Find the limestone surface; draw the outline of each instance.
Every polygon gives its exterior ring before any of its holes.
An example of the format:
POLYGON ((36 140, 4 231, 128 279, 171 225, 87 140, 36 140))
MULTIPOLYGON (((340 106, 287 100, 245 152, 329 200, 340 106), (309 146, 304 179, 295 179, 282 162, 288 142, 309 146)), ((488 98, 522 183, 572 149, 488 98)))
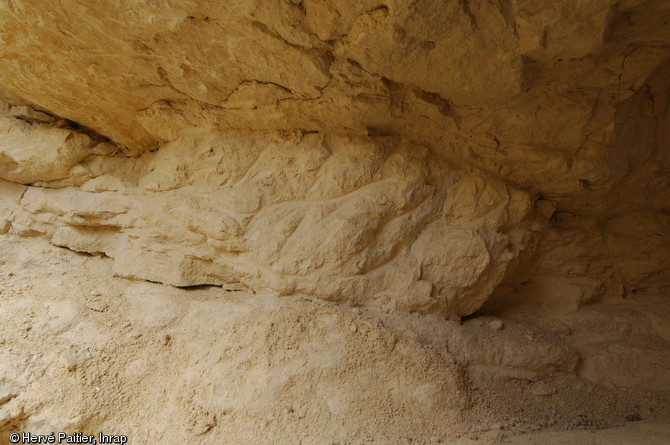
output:
MULTIPOLYGON (((14 233, 22 236, 45 235, 56 245, 91 254, 103 254, 115 259, 114 270, 120 276, 181 286, 238 283, 255 288, 269 288, 281 295, 300 293, 360 305, 373 303, 391 310, 439 312, 452 318, 478 310, 542 224, 531 218, 532 203, 528 194, 484 173, 453 168, 447 162, 426 161, 426 149, 406 147, 402 138, 364 138, 313 134, 280 138, 237 136, 209 132, 185 136, 137 159, 117 159, 94 153, 75 166, 81 173, 69 176, 69 186, 58 180, 27 188, 7 219, 14 233), (137 171, 131 174, 128 164, 132 163, 137 171)), ((21 165, 27 170, 33 165, 28 160, 21 165)), ((14 142, 15 150, 30 151, 14 142)))
MULTIPOLYGON (((124 428, 146 441, 209 443, 317 442, 466 443, 549 429, 597 430, 645 420, 667 422, 670 377, 670 236, 670 2, 666 0, 276 0, 124 0, 76 1, 0 0, 0 391, 0 443, 13 430, 124 428)), ((654 436, 656 429, 639 422, 630 443, 654 436)), ((578 442, 613 435, 574 435, 578 442)), ((668 443, 667 425, 659 430, 659 443, 668 443)))
POLYGON ((633 1, 592 0, 576 7, 569 2, 367 1, 338 1, 138 2, 127 0, 88 4, 3 0, 0 4, 0 87, 4 101, 0 110, 0 178, 28 186, 17 205, 12 186, 7 185, 5 229, 22 236, 44 235, 56 245, 113 257, 118 275, 182 286, 236 282, 249 287, 268 287, 280 294, 301 293, 357 304, 373 303, 391 310, 437 312, 454 319, 475 312, 487 301, 524 300, 541 288, 542 299, 569 294, 570 307, 643 289, 662 289, 669 277, 667 230, 668 175, 670 43, 669 4, 664 0, 633 1))

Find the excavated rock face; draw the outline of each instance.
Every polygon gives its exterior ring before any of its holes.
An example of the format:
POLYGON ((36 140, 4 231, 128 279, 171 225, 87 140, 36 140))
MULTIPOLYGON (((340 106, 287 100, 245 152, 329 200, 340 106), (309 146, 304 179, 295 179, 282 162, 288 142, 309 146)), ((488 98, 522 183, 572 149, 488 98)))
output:
POLYGON ((139 2, 128 0, 89 3, 0 0, 0 91, 0 177, 4 179, 0 209, 4 230, 23 236, 47 236, 54 245, 113 257, 117 275, 184 286, 231 283, 396 310, 427 312, 458 318, 490 305, 531 298, 565 307, 645 289, 666 292, 669 277, 670 127, 670 4, 666 1, 491 1, 338 1, 139 2))

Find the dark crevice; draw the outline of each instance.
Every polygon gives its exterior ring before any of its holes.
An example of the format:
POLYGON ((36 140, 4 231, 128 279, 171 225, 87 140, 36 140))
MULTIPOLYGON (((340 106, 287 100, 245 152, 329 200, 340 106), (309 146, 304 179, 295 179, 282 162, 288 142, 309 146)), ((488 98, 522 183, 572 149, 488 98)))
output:
POLYGON ((71 247, 64 245, 55 244, 51 243, 56 247, 67 250, 76 254, 81 255, 87 257, 107 258, 111 258, 101 251, 96 251, 92 252, 81 250, 77 250, 71 247))
POLYGON ((439 112, 444 116, 452 119, 456 125, 460 128, 461 118, 453 111, 452 104, 447 100, 442 98, 439 94, 430 92, 415 88, 413 91, 416 97, 425 102, 436 106, 439 112))
POLYGON ((90 128, 68 119, 64 119, 62 125, 59 125, 59 127, 68 129, 86 135, 93 140, 101 142, 109 143, 125 149, 126 147, 119 144, 115 142, 110 138, 101 134, 94 130, 90 128))
POLYGON ((469 0, 459 0, 460 5, 462 8, 464 13, 466 14, 470 21, 471 25, 473 29, 478 29, 477 21, 476 18, 472 12, 470 8, 469 0))
POLYGON ((44 125, 68 130, 88 136, 92 140, 99 143, 107 143, 118 147, 119 151, 125 151, 129 149, 125 146, 114 141, 110 138, 102 134, 91 128, 69 119, 63 118, 52 112, 31 106, 26 106, 30 109, 34 111, 36 115, 44 115, 44 118, 39 116, 33 117, 29 115, 19 114, 12 115, 12 117, 32 125, 44 125))
POLYGON ((215 288, 221 289, 227 292, 243 292, 249 290, 238 285, 240 283, 220 284, 204 284, 186 285, 181 286, 173 285, 173 287, 184 290, 189 291, 206 290, 210 289, 215 288))

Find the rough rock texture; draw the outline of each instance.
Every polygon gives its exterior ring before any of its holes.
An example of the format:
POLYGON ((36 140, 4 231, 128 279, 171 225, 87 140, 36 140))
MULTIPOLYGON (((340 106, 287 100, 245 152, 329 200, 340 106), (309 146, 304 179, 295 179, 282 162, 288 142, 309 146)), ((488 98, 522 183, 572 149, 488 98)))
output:
POLYGON ((276 297, 270 293, 241 291, 233 286, 180 289, 156 283, 136 282, 112 276, 113 260, 59 249, 41 238, 22 238, 0 234, 0 289, 0 443, 9 445, 8 435, 16 430, 46 435, 53 431, 125 434, 134 445, 159 442, 208 444, 229 443, 410 443, 640 444, 666 444, 670 433, 668 396, 670 352, 658 335, 670 327, 670 309, 638 296, 626 305, 593 305, 569 317, 523 319, 476 317, 462 323, 398 312, 392 314, 299 296, 276 297))
MULTIPOLYGON (((399 138, 366 139, 314 134, 276 139, 261 136, 233 138, 216 133, 186 136, 136 160, 92 155, 74 167, 66 182, 77 187, 28 187, 9 219, 13 231, 20 235, 46 234, 54 244, 89 253, 102 253, 115 259, 115 272, 121 276, 185 286, 240 282, 257 288, 268 287, 283 294, 302 293, 360 304, 376 301, 393 309, 440 312, 457 316, 473 312, 482 305, 539 225, 527 220, 532 205, 528 194, 478 171, 468 172, 426 159, 426 150, 408 149, 399 138)), ((32 152, 31 147, 11 138, 7 144, 20 153, 32 152)), ((24 176, 35 175, 27 161, 20 163, 24 176)), ((56 128, 45 132, 56 134, 59 142, 68 131, 56 128)), ((6 180, 17 175, 15 168, 6 174, 6 180)), ((62 151, 61 145, 51 144, 52 152, 62 151)))
POLYGON ((567 4, 510 4, 455 2, 372 3, 304 2, 174 3, 158 6, 141 2, 108 2, 102 15, 90 6, 6 0, 1 5, 3 66, 0 78, 7 100, 2 121, 2 179, 32 185, 8 220, 18 234, 47 234, 55 244, 114 257, 118 274, 183 286, 237 281, 286 293, 300 292, 359 303, 374 301, 402 310, 437 311, 454 318, 478 310, 523 250, 538 241, 543 224, 555 226, 541 239, 543 248, 520 273, 543 278, 526 285, 531 291, 552 281, 561 294, 570 289, 575 303, 667 283, 669 267, 664 242, 655 235, 668 226, 667 199, 668 84, 670 31, 667 2, 587 2, 575 10, 567 4))
MULTIPOLYGON (((514 339, 500 337, 500 351, 489 348, 490 335, 458 334, 473 350, 452 344, 449 353, 459 358, 475 381, 492 375, 532 379, 550 378, 553 370, 598 384, 661 392, 669 390, 667 379, 641 379, 643 364, 669 376, 668 330, 654 313, 665 313, 670 285, 670 3, 666 0, 511 1, 423 0, 174 1, 39 2, 35 0, 0 0, 0 232, 21 237, 40 237, 70 250, 113 258, 112 272, 120 277, 185 287, 217 285, 281 296, 302 295, 394 314, 420 313, 455 320, 491 316, 548 324, 553 344, 530 354, 544 357, 538 369, 513 352, 514 339), (630 366, 615 377, 607 372, 622 356, 630 366), (634 346, 626 334, 654 339, 634 346), (603 353, 598 346, 611 341, 615 346, 603 353), (601 308, 608 327, 598 327, 601 308)), ((494 319, 489 330, 505 334, 508 324, 494 319)))

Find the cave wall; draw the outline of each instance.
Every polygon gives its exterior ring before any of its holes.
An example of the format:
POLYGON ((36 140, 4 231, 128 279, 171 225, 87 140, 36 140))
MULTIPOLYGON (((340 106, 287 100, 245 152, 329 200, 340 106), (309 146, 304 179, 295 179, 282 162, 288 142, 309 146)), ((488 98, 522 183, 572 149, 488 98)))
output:
POLYGON ((670 267, 667 242, 669 189, 670 5, 667 1, 510 2, 426 1, 350 2, 334 1, 151 2, 109 1, 90 4, 0 0, 0 135, 3 230, 20 236, 45 236, 58 246, 113 257, 117 275, 184 286, 231 283, 396 310, 427 312, 457 318, 491 305, 531 300, 568 308, 645 289, 666 293, 670 267))
POLYGON ((529 194, 478 170, 466 171, 429 158, 426 148, 411 145, 397 137, 369 138, 313 134, 278 137, 224 134, 213 132, 186 135, 138 158, 89 153, 82 161, 80 152, 72 147, 88 147, 91 153, 110 147, 65 129, 7 119, 9 136, 18 133, 26 138, 21 148, 18 136, 10 139, 6 152, 34 153, 33 157, 6 164, 2 177, 51 179, 23 187, 11 186, 14 201, 7 200, 6 229, 21 236, 47 236, 53 244, 77 251, 114 257, 114 270, 120 276, 184 286, 238 283, 256 288, 269 287, 280 294, 303 293, 359 305, 373 303, 392 310, 438 312, 454 317, 477 311, 542 224, 532 216, 532 201, 529 194), (69 169, 44 171, 44 161, 58 157, 64 164, 69 154, 69 169), (33 148, 36 140, 44 140, 44 153, 36 153, 33 148), (73 134, 86 139, 83 145, 73 134))

